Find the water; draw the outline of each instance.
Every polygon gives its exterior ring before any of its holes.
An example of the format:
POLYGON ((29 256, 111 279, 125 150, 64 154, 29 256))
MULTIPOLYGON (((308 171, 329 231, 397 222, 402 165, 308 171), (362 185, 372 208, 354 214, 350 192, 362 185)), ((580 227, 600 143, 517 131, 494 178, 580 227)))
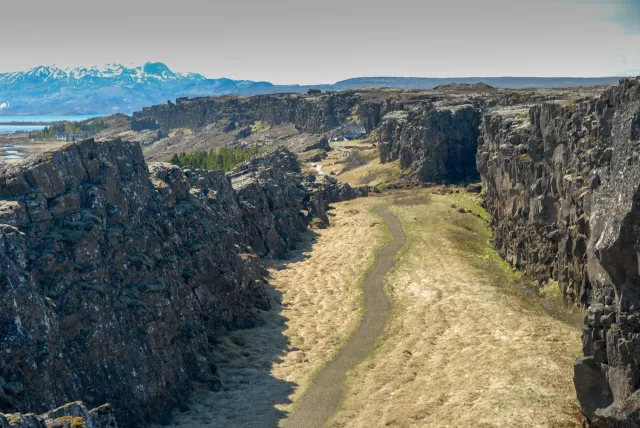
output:
POLYGON ((42 129, 47 125, 6 125, 7 123, 16 122, 51 123, 53 122, 68 121, 74 122, 86 120, 98 116, 89 116, 85 115, 81 116, 0 116, 0 134, 19 132, 24 132, 37 131, 42 129))
POLYGON ((0 134, 3 134, 19 132, 26 132, 37 131, 42 129, 47 125, 2 125, 0 122, 0 134))
POLYGON ((80 121, 92 118, 98 116, 92 115, 77 115, 55 116, 50 116, 46 115, 42 116, 4 116, 0 115, 0 123, 17 122, 44 122, 48 123, 64 121, 80 121))

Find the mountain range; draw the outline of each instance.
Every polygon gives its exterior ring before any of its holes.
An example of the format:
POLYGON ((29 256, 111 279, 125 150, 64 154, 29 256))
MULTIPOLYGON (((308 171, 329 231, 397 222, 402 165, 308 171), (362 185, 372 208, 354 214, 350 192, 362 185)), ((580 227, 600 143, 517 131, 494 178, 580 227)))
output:
POLYGON ((305 92, 311 88, 323 90, 345 90, 366 87, 390 87, 408 89, 431 89, 439 85, 453 83, 476 83, 481 81, 498 88, 547 87, 560 87, 616 84, 619 77, 587 78, 570 78, 500 77, 480 78, 476 77, 456 78, 366 77, 353 78, 332 84, 308 85, 277 85, 262 81, 234 80, 226 78, 210 79, 198 73, 175 73, 162 63, 150 62, 138 67, 128 67, 114 63, 103 67, 83 67, 68 69, 52 66, 38 66, 28 70, 8 73, 0 73, 0 115, 102 115, 116 113, 128 114, 143 107, 160 103, 180 97, 190 97, 233 94, 248 95, 289 92, 305 92))

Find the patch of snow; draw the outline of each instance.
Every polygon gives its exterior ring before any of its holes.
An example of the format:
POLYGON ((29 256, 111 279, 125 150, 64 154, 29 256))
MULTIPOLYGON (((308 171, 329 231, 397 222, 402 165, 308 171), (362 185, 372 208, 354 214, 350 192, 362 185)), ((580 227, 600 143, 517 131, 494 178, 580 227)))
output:
POLYGON ((152 66, 147 73, 145 66, 127 66, 120 64, 111 63, 100 66, 96 65, 88 67, 68 67, 62 68, 55 65, 49 66, 37 66, 24 71, 0 74, 0 81, 4 81, 14 83, 22 79, 39 80, 44 82, 60 80, 68 82, 77 81, 100 78, 109 79, 130 79, 139 83, 144 83, 150 81, 157 81, 164 82, 172 80, 205 80, 205 76, 195 73, 174 73, 165 65, 161 63, 151 64, 152 66))

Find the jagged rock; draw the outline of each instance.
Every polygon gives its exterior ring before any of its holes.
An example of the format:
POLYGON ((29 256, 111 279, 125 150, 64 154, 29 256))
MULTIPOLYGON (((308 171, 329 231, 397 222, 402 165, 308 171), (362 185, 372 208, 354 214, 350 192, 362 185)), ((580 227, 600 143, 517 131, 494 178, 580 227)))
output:
POLYGON ((284 149, 278 149, 268 154, 251 159, 239 166, 228 175, 232 178, 232 185, 238 195, 244 224, 247 229, 252 248, 261 256, 275 258, 285 257, 288 250, 294 249, 297 238, 306 227, 306 220, 300 213, 304 208, 306 194, 301 186, 301 174, 295 155, 284 149), (272 207, 278 207, 278 211, 271 214, 272 207), (279 165, 274 169, 272 165, 279 165))
POLYGON ((153 130, 158 130, 158 125, 153 118, 146 117, 140 117, 130 122, 130 129, 134 131, 153 130))
POLYGON ((239 204, 243 212, 243 219, 252 248, 262 257, 279 258, 286 257, 287 252, 294 248, 299 235, 314 218, 316 227, 326 227, 329 223, 326 213, 329 204, 368 195, 368 189, 352 188, 348 185, 327 176, 318 179, 301 173, 300 168, 295 155, 282 147, 252 158, 237 167, 227 175, 231 177, 233 187, 238 195, 239 204), (274 206, 279 208, 275 215, 269 215, 274 206), (299 214, 306 211, 306 215, 299 214))
POLYGON ((133 113, 133 122, 138 123, 148 120, 154 120, 162 134, 167 135, 170 130, 176 128, 184 128, 195 129, 220 120, 231 120, 240 126, 249 126, 258 121, 265 121, 272 125, 292 123, 302 132, 321 134, 343 124, 351 114, 351 109, 356 105, 359 98, 355 92, 349 91, 338 94, 323 94, 301 95, 297 94, 277 95, 265 95, 250 97, 236 97, 230 96, 184 99, 175 104, 168 104, 146 107, 142 111, 133 113))
POLYGON ((379 146, 383 163, 399 159, 402 169, 411 169, 423 182, 452 182, 476 179, 475 157, 479 133, 480 111, 472 105, 437 107, 427 103, 408 111, 395 111, 385 116, 379 130, 379 146))
POLYGON ((4 415, 0 414, 0 428, 117 428, 118 426, 111 405, 107 404, 95 409, 88 411, 82 402, 74 402, 39 416, 32 414, 12 414, 4 415))
POLYGON ((473 193, 478 194, 482 192, 482 185, 479 183, 473 183, 466 186, 466 191, 470 193, 473 193))
MULTIPOLYGON (((121 426, 141 426, 147 421, 166 421, 173 407, 186 398, 190 380, 220 387, 213 358, 216 331, 253 325, 256 309, 268 309, 270 305, 263 287, 266 271, 258 255, 281 256, 289 250, 314 217, 325 223, 327 203, 335 197, 333 187, 308 186, 294 155, 285 150, 248 160, 228 176, 220 171, 185 170, 163 163, 146 164, 139 144, 121 141, 101 142, 86 140, 0 170, 0 253, 2 280, 0 284, 0 341, 3 345, 0 372, 2 378, 1 411, 43 411, 64 402, 87 398, 94 403, 112 402, 121 426)), ((337 197, 353 197, 357 193, 341 190, 337 197)))
POLYGON ((491 212, 495 244, 502 256, 514 266, 525 271, 542 282, 551 279, 557 280, 567 298, 589 306, 582 339, 584 356, 575 363, 575 385, 580 404, 592 427, 604 428, 637 427, 640 423, 640 294, 638 287, 640 276, 637 254, 640 244, 640 190, 640 159, 637 154, 640 137, 640 78, 628 78, 606 91, 598 98, 587 98, 571 104, 548 103, 532 107, 528 112, 521 109, 490 112, 484 116, 477 161, 486 191, 485 204, 491 212))
POLYGON ((247 126, 246 126, 236 132, 235 139, 237 140, 249 137, 252 133, 252 131, 251 127, 247 126))
MULTIPOLYGON (((406 91, 383 89, 374 89, 318 94, 277 94, 248 97, 229 96, 182 99, 175 104, 167 104, 149 107, 133 114, 132 122, 141 125, 149 120, 149 133, 158 128, 157 133, 167 136, 171 129, 187 128, 196 132, 215 124, 226 132, 252 126, 259 120, 275 127, 291 123, 300 133, 322 135, 331 139, 348 140, 360 138, 380 128, 377 133, 382 163, 400 159, 403 167, 419 179, 429 182, 461 182, 478 180, 475 164, 478 130, 483 111, 490 106, 505 106, 564 98, 567 94, 560 91, 550 93, 531 91, 527 92, 493 91, 489 87, 478 84, 464 87, 464 91, 406 91)), ((185 140, 180 147, 190 148, 185 140)))

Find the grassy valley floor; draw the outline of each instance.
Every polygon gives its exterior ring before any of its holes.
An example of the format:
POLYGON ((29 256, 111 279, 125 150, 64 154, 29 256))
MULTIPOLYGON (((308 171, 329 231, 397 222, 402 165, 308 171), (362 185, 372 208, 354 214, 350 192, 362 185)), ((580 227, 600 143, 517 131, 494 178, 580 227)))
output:
POLYGON ((551 302, 523 296, 514 284, 520 284, 519 279, 497 255, 491 245, 486 214, 468 194, 435 194, 418 190, 396 194, 392 210, 402 221, 409 240, 397 261, 396 267, 387 277, 387 290, 394 304, 393 315, 373 354, 347 376, 347 394, 341 408, 328 426, 337 427, 579 427, 581 421, 572 381, 573 361, 580 353, 580 330, 557 318, 573 321, 581 315, 568 309, 566 314, 551 302), (460 207, 471 212, 459 213, 460 207))
POLYGON ((362 314, 362 293, 360 285, 376 254, 389 238, 384 223, 370 211, 377 204, 391 204, 391 209, 400 219, 409 238, 385 284, 393 305, 392 316, 373 353, 346 376, 346 393, 339 410, 327 425, 333 427, 580 427, 580 418, 572 382, 572 364, 580 349, 579 312, 563 308, 552 296, 543 301, 522 290, 527 287, 498 256, 491 245, 486 212, 477 205, 477 197, 463 193, 437 194, 430 190, 410 190, 336 204, 331 228, 311 233, 292 259, 272 264, 271 297, 275 309, 261 314, 262 326, 229 334, 219 343, 223 390, 216 392, 196 392, 190 410, 176 415, 174 427, 275 427, 285 418, 310 384, 314 374, 335 355, 354 330, 362 314))

